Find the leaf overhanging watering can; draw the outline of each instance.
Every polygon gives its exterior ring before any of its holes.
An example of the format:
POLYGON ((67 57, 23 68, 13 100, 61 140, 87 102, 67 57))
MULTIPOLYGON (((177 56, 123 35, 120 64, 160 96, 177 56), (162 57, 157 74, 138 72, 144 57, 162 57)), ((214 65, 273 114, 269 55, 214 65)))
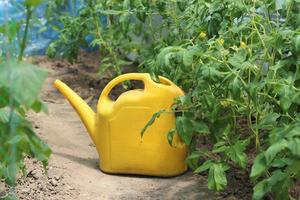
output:
POLYGON ((187 167, 185 161, 187 153, 187 148, 176 133, 173 139, 173 145, 170 146, 166 136, 169 131, 175 127, 175 113, 169 112, 161 115, 146 131, 143 137, 141 137, 141 132, 153 114, 163 109, 170 110, 175 98, 184 95, 183 91, 172 82, 164 77, 159 77, 160 83, 154 82, 148 73, 129 73, 117 77, 110 82, 103 90, 98 102, 96 113, 73 91, 69 87, 59 80, 55 81, 54 85, 66 98, 77 112, 87 129, 90 136, 96 147, 100 161, 100 169, 105 172, 109 173, 130 174, 135 174, 157 176, 173 176, 178 175, 186 171, 187 167), (128 80, 138 80, 144 82, 144 89, 138 89, 130 90, 121 94, 115 102, 108 97, 110 92, 116 85, 128 80))

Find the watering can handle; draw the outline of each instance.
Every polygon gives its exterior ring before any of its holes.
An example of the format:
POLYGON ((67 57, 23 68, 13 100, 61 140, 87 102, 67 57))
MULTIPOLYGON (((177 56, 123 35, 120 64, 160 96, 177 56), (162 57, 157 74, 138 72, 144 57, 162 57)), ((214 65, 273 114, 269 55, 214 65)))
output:
POLYGON ((144 73, 128 73, 119 76, 115 78, 107 84, 107 85, 102 92, 99 101, 101 101, 105 99, 108 100, 110 100, 108 96, 111 91, 114 87, 122 82, 129 80, 138 80, 143 82, 144 84, 145 90, 147 90, 147 89, 153 81, 150 76, 150 74, 144 73))

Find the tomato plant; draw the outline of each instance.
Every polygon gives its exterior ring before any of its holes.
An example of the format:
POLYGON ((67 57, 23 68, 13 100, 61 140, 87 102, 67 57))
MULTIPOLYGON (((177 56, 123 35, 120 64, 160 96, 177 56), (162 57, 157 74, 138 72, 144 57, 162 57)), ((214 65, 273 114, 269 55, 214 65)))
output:
MULTIPOLYGON (((182 116, 177 117, 176 124, 177 130, 184 142, 190 145, 191 149, 188 162, 197 174, 208 170, 208 188, 222 191, 227 185, 226 172, 235 164, 246 171, 250 171, 248 164, 252 165, 247 156, 247 150, 254 145, 257 155, 251 168, 250 178, 256 183, 254 188, 253 199, 261 199, 267 192, 274 192, 277 199, 289 199, 288 191, 299 178, 299 154, 294 147, 299 145, 299 135, 295 130, 299 128, 299 82, 299 54, 296 43, 299 37, 299 3, 295 1, 270 2, 258 1, 249 2, 237 1, 206 1, 201 4, 195 1, 187 3, 183 14, 179 14, 178 21, 187 22, 170 30, 170 37, 183 37, 184 39, 175 39, 168 46, 161 49, 155 59, 148 61, 150 70, 169 77, 184 88, 187 93, 185 97, 178 99, 178 103, 175 109, 182 111, 182 116), (197 137, 208 138, 210 145, 197 144, 197 137), (247 131, 243 130, 240 123, 243 119, 246 123, 247 131), (282 135, 292 130, 290 137, 282 135), (295 145, 288 145, 289 141, 295 145)), ((182 13, 178 7, 178 13, 182 13)))
MULTIPOLYGON (((0 35, 3 39, 2 48, 4 50, 0 58, 0 180, 4 181, 12 187, 15 187, 17 174, 22 170, 24 174, 27 166, 24 162, 25 157, 28 156, 35 158, 43 163, 45 168, 52 150, 37 136, 32 127, 31 122, 26 119, 26 113, 31 110, 37 112, 46 111, 46 107, 38 96, 47 74, 46 72, 30 64, 23 62, 24 51, 26 47, 28 32, 35 8, 42 2, 38 0, 25 0, 22 5, 26 11, 26 20, 23 35, 20 36, 21 22, 9 21, 0 28, 0 35), (14 43, 19 43, 19 48, 14 47, 14 43), (15 54, 10 52, 20 52, 15 54)), ((16 199, 15 194, 14 193, 7 195, 7 199, 16 199)))

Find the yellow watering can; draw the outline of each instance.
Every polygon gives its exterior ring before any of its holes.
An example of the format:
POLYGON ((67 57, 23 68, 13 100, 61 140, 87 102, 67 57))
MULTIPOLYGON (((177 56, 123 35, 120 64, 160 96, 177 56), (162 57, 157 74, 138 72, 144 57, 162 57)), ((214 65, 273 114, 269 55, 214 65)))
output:
POLYGON ((97 149, 100 160, 100 169, 107 173, 136 174, 158 176, 174 176, 185 172, 187 168, 185 161, 187 149, 180 139, 178 135, 174 135, 172 147, 168 144, 166 133, 175 127, 175 117, 173 113, 162 114, 159 118, 155 120, 154 124, 147 129, 142 138, 140 133, 154 113, 163 109, 169 110, 174 102, 174 98, 180 96, 184 95, 181 89, 169 80, 163 77, 159 77, 160 83, 154 82, 148 73, 129 73, 120 76, 112 80, 104 89, 98 102, 97 108, 98 112, 96 113, 73 91, 69 87, 59 80, 55 81, 54 85, 68 100, 79 115, 85 126, 97 149), (113 88, 122 82, 128 80, 138 80, 144 82, 144 89, 137 89, 128 91, 120 95, 116 101, 111 100, 108 95, 113 88))

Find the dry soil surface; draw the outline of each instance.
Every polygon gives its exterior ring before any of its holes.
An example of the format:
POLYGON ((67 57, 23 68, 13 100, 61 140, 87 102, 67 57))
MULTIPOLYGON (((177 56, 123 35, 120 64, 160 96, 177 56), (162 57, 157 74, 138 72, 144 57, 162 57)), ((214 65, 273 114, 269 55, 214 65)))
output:
POLYGON ((28 159, 28 175, 20 180, 16 189, 18 196, 22 199, 42 200, 67 199, 97 200, 114 199, 134 200, 139 199, 153 199, 160 200, 169 199, 173 200, 186 199, 205 199, 207 200, 218 199, 215 195, 207 189, 205 178, 193 175, 190 171, 183 175, 172 178, 161 178, 137 176, 111 175, 106 174, 100 171, 98 167, 98 157, 96 150, 83 125, 72 108, 59 92, 52 85, 54 80, 58 78, 67 82, 94 107, 96 100, 107 81, 103 79, 99 82, 97 78, 91 76, 80 72, 80 66, 73 66, 59 62, 53 62, 43 58, 39 58, 37 62, 41 67, 49 70, 50 74, 46 82, 42 92, 42 99, 47 103, 49 112, 48 114, 40 113, 30 113, 29 118, 33 123, 37 133, 51 148, 53 152, 49 162, 48 174, 43 174, 42 169, 37 162, 28 159), (82 87, 90 92, 79 89, 77 89, 82 87), (90 96, 91 91, 95 94, 90 96))

